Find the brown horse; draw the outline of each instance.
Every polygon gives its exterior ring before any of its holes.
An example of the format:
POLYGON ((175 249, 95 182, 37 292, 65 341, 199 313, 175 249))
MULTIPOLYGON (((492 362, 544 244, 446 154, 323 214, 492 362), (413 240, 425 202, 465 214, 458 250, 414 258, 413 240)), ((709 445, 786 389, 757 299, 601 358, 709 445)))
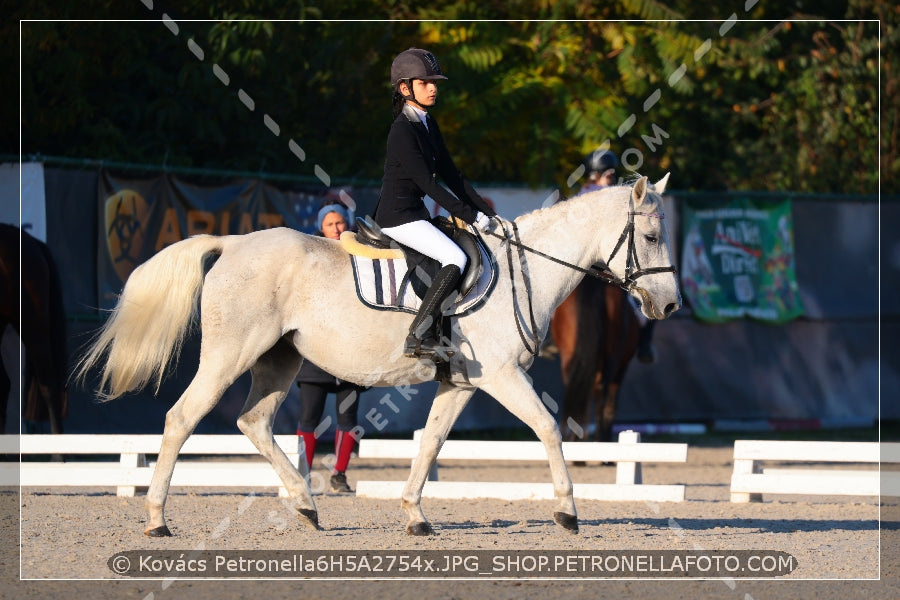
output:
MULTIPOLYGON (((28 422, 49 422, 52 433, 63 433, 62 422, 67 412, 66 373, 67 368, 66 325, 59 276, 48 246, 13 225, 0 224, 0 336, 10 324, 20 338, 25 351, 25 379, 22 416, 28 422)), ((6 411, 11 381, 5 369, 0 364, 0 433, 5 429, 6 411)))
POLYGON ((626 292, 619 287, 587 276, 554 312, 551 323, 551 333, 558 348, 565 391, 561 422, 566 440, 586 439, 591 421, 592 398, 595 414, 595 437, 600 441, 609 441, 620 387, 629 363, 636 353, 639 337, 639 323, 629 302, 626 292), (570 418, 576 425, 570 426, 570 418))

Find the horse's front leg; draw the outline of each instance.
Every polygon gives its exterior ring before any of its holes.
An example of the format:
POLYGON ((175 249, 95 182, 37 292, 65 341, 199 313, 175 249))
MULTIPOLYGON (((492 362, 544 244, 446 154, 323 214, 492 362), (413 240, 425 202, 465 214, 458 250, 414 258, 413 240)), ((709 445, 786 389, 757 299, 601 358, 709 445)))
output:
POLYGON ((459 388, 442 382, 438 389, 426 422, 417 456, 413 462, 410 474, 402 493, 401 507, 410 518, 405 531, 410 535, 433 535, 434 531, 426 519, 421 509, 421 495, 429 472, 436 459, 442 445, 461 412, 474 393, 474 389, 459 388))
POLYGON ((515 416, 531 428, 545 447, 548 457, 555 495, 559 500, 558 510, 553 513, 554 521, 573 534, 578 532, 577 514, 574 501, 572 482, 563 457, 561 436, 558 425, 535 392, 524 372, 516 367, 512 367, 481 388, 496 399, 515 416))

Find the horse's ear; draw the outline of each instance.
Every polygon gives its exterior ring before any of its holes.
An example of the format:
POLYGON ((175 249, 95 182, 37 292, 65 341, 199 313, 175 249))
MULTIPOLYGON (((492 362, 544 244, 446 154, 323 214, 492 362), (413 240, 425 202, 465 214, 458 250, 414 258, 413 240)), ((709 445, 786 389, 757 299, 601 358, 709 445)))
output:
POLYGON ((663 194, 667 186, 668 180, 671 172, 667 172, 664 177, 654 184, 653 185, 656 192, 661 195, 663 194))
POLYGON ((632 199, 635 207, 641 205, 645 199, 647 191, 647 186, 648 178, 645 176, 641 176, 635 183, 632 189, 632 199))

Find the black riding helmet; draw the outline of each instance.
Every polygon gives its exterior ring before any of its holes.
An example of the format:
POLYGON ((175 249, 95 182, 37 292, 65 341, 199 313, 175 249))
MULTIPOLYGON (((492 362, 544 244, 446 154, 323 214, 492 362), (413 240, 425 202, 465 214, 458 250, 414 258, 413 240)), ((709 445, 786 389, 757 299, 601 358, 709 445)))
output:
MULTIPOLYGON (((410 48, 397 55, 391 66, 391 82, 395 91, 399 94, 400 83, 404 81, 411 85, 411 79, 430 80, 444 80, 448 78, 443 75, 439 62, 431 52, 417 48, 410 48)), ((404 100, 410 100, 418 104, 413 95, 403 96, 404 100)))
POLYGON ((584 165, 586 170, 589 175, 595 173, 602 174, 611 169, 617 171, 620 163, 616 154, 609 150, 600 150, 598 149, 586 156, 584 160, 584 165))

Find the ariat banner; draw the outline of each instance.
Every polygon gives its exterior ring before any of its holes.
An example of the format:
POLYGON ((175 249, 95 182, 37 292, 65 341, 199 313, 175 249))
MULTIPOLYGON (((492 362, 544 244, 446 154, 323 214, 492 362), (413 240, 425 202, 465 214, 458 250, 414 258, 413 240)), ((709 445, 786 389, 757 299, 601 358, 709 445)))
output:
POLYGON ((201 186, 190 184, 165 174, 149 179, 127 179, 115 177, 105 170, 100 171, 98 185, 99 202, 98 253, 98 297, 101 308, 112 308, 121 289, 134 268, 165 247, 188 237, 199 234, 223 235, 248 233, 257 230, 285 226, 312 233, 316 213, 325 197, 324 193, 285 192, 258 180, 239 180, 219 186, 201 186))
POLYGON ((746 198, 732 200, 728 205, 685 202, 682 207, 682 220, 685 236, 683 244, 681 274, 682 291, 689 301, 697 319, 709 322, 721 322, 746 317, 774 323, 782 323, 802 315, 804 311, 796 283, 791 202, 759 202, 746 198))

